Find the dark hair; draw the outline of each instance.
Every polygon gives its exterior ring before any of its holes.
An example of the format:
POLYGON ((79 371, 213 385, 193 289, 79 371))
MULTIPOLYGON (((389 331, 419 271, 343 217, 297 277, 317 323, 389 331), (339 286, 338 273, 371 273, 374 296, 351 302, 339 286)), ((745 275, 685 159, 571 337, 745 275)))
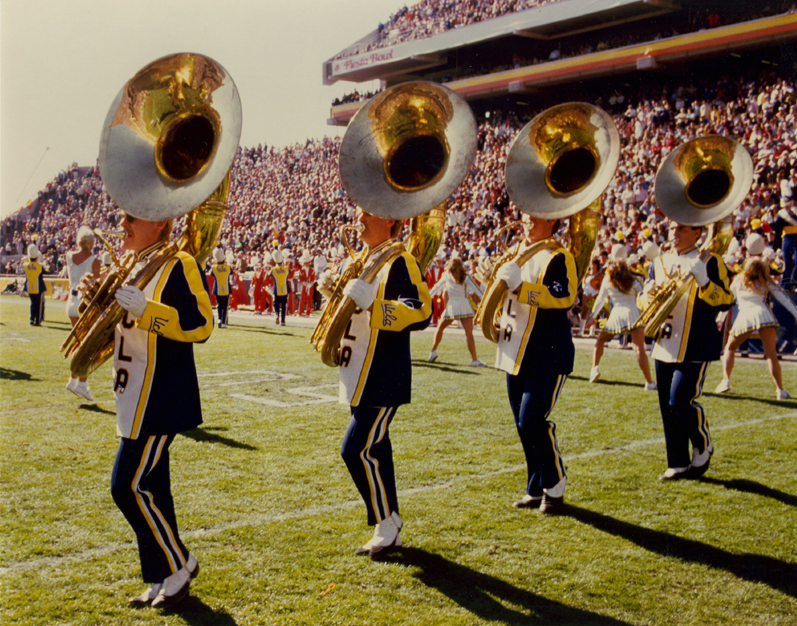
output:
POLYGON ((611 284, 624 294, 630 293, 634 283, 634 277, 627 265, 626 261, 610 261, 607 266, 606 272, 611 284))

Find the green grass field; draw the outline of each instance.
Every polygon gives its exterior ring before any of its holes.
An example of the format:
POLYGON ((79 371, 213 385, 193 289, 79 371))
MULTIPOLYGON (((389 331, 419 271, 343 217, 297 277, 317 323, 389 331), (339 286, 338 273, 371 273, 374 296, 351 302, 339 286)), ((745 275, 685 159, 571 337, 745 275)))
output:
MULTIPOLYGON (((662 483, 655 478, 665 469, 663 438, 655 393, 645 393, 632 351, 606 350, 599 383, 588 384, 591 351, 578 349, 576 364, 553 415, 568 468, 568 515, 550 518, 510 506, 524 491, 525 466, 505 394, 503 374, 493 369, 471 370, 463 338, 445 337, 436 364, 425 363, 432 338, 428 332, 414 337, 414 403, 400 408, 392 427, 404 531, 404 551, 380 564, 352 554, 370 535, 364 509, 338 453, 350 411, 336 402, 337 371, 324 366, 308 344, 310 329, 237 320, 195 350, 203 397, 205 425, 178 438, 172 446, 172 479, 183 540, 203 565, 189 598, 173 613, 129 609, 125 599, 143 590, 133 534, 111 500, 108 481, 117 445, 109 363, 89 380, 98 404, 88 406, 64 389, 69 369, 57 350, 70 328, 61 303, 48 302, 47 320, 40 329, 27 325, 27 299, 5 296, 0 299, 2 494, 0 577, 0 618, 4 624, 434 625, 519 624, 796 624, 797 607, 797 402, 776 402, 764 361, 738 358, 732 394, 703 396, 717 452, 705 480, 662 483)), ((797 392, 796 363, 783 362, 785 387, 797 392)), ((483 340, 477 343, 482 360, 491 364, 495 347, 483 340)), ((705 388, 712 391, 721 377, 719 364, 713 364, 705 388)))

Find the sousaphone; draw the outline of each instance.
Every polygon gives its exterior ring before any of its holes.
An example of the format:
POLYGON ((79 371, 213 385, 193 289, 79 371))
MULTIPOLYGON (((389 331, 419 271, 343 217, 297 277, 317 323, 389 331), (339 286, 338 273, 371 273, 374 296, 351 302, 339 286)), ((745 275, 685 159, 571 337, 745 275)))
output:
POLYGON ((339 343, 357 305, 341 292, 348 281, 357 277, 371 283, 383 266, 407 249, 418 260, 422 273, 434 257, 442 239, 445 220, 445 202, 469 173, 477 148, 477 132, 475 119, 467 102, 455 92, 445 86, 429 82, 411 82, 392 87, 369 100, 352 119, 341 142, 339 168, 342 185, 353 202, 367 212, 388 219, 412 219, 412 232, 406 243, 389 241, 372 250, 366 249, 356 255, 345 234, 357 227, 344 225, 340 234, 351 256, 345 272, 338 279, 311 339, 326 366, 334 367, 339 364, 339 343))
MULTIPOLYGON (((507 192, 519 210, 533 217, 550 220, 570 218, 568 248, 575 258, 579 284, 585 275, 599 230, 601 196, 611 181, 619 162, 620 150, 619 134, 611 117, 601 109, 586 103, 566 103, 545 110, 529 122, 519 133, 510 148, 505 168, 507 192)), ((498 342, 499 316, 508 287, 505 281, 491 278, 476 313, 475 325, 480 326, 485 337, 494 342, 498 342)), ((500 236, 520 223, 513 223, 500 229, 499 239, 504 247, 504 253, 494 266, 491 276, 505 263, 514 262, 521 266, 541 250, 561 247, 560 243, 552 237, 522 249, 519 243, 510 251, 500 236)))
POLYGON ((122 285, 131 285, 142 289, 164 264, 179 251, 186 251, 202 264, 216 243, 225 212, 230 169, 238 148, 241 131, 241 104, 236 86, 227 71, 214 60, 196 53, 180 53, 163 57, 147 65, 125 84, 110 107, 102 130, 99 153, 99 169, 107 191, 120 208, 134 217, 149 221, 169 220, 186 214, 182 236, 150 257, 144 267, 139 267, 136 255, 130 252, 115 260, 115 266, 102 283, 92 285, 83 296, 78 322, 61 348, 75 376, 86 377, 112 355, 114 329, 126 313, 115 301, 115 292, 122 285))
MULTIPOLYGON (((657 206, 668 218, 680 224, 695 227, 709 226, 705 242, 700 248, 700 259, 705 262, 712 253, 721 255, 725 253, 733 236, 732 212, 741 205, 750 190, 753 180, 753 162, 747 150, 733 139, 717 134, 692 139, 676 147, 662 163, 656 175, 654 189, 657 206)), ((656 287, 646 296, 650 299, 639 320, 644 326, 646 336, 654 338, 679 301, 694 285, 694 275, 677 273, 665 283, 656 287)))

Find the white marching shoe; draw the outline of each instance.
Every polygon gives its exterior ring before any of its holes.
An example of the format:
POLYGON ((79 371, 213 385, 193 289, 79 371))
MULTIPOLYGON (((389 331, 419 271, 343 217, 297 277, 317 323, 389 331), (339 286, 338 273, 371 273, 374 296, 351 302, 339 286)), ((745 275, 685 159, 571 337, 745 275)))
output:
POLYGON ((723 379, 718 385, 715 390, 715 393, 725 393, 731 389, 731 384, 729 379, 723 379))
POLYGON ((645 386, 645 390, 648 391, 654 391, 658 389, 656 381, 651 381, 650 383, 646 383, 645 386))
POLYGON ((132 597, 128 600, 129 604, 137 606, 149 605, 155 598, 157 598, 162 586, 162 583, 158 583, 149 587, 148 589, 138 596, 132 597))
POLYGON ((599 368, 596 366, 591 369, 591 371, 589 381, 591 383, 593 383, 597 381, 600 377, 600 373, 599 368))
POLYGON ((482 367, 486 367, 486 364, 480 360, 476 359, 472 361, 471 366, 471 367, 475 367, 479 368, 482 367))
POLYGON ((781 389, 777 391, 776 395, 776 399, 779 400, 784 400, 791 399, 791 396, 792 397, 788 391, 784 389, 781 389))
POLYGON ((372 559, 377 558, 381 555, 386 555, 402 545, 399 533, 403 525, 403 521, 397 513, 393 511, 392 515, 376 525, 372 539, 355 551, 355 555, 363 555, 368 554, 372 559))
POLYGON ((437 359, 438 355, 437 350, 432 350, 429 355, 428 362, 433 362, 437 359))
POLYGON ((77 382, 70 388, 69 384, 67 388, 73 393, 83 398, 89 402, 94 403, 95 401, 89 389, 86 381, 80 381, 77 379, 72 379, 77 382))
POLYGON ((174 606, 185 598, 188 594, 192 578, 191 573, 187 567, 183 567, 175 573, 165 579, 162 584, 156 598, 151 603, 152 608, 168 609, 174 606))

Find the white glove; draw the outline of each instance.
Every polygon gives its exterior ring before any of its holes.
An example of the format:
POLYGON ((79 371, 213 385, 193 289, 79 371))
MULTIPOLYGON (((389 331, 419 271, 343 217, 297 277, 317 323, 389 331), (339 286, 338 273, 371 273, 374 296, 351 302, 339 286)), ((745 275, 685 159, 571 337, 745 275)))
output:
POLYGON ((142 290, 132 286, 122 286, 116 292, 115 297, 118 304, 123 308, 131 313, 134 317, 139 318, 143 315, 148 301, 142 290))
POLYGON ((521 273, 521 269, 516 263, 510 262, 501 266, 495 274, 495 280, 504 280, 508 287, 509 291, 513 292, 522 284, 521 273))
POLYGON ((324 298, 329 299, 333 292, 335 282, 331 270, 326 270, 319 275, 317 283, 317 288, 319 292, 324 298))
POLYGON ((706 265, 704 262, 699 259, 684 259, 680 261, 680 265, 682 272, 691 273, 700 287, 703 287, 707 285, 709 281, 706 265))
POLYGON ((343 294, 351 299, 363 310, 368 310, 373 303, 378 285, 371 284, 361 279, 353 279, 346 284, 343 290, 343 294))

